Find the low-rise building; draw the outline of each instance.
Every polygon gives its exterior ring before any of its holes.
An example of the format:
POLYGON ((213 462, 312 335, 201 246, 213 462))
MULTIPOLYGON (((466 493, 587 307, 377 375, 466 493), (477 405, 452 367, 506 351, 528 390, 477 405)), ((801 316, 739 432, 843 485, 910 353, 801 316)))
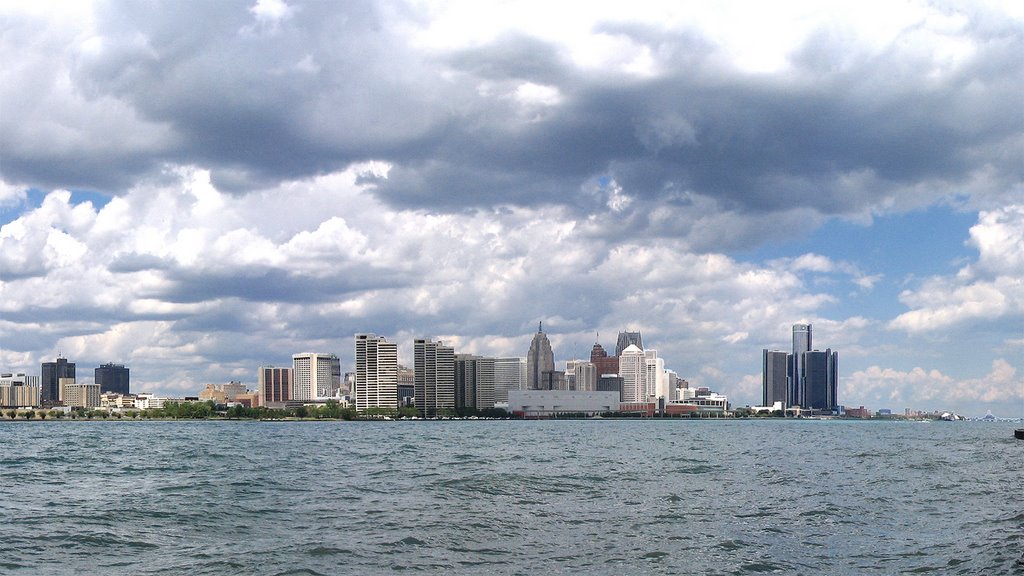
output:
POLYGON ((543 418, 566 414, 596 415, 619 410, 619 393, 612 391, 579 391, 557 390, 509 390, 508 411, 515 415, 531 418, 543 418))
MULTIPOLYGON (((101 407, 100 390, 100 386, 95 384, 63 383, 63 404, 68 407, 97 408, 101 407)), ((63 381, 68 379, 60 379, 63 381)))

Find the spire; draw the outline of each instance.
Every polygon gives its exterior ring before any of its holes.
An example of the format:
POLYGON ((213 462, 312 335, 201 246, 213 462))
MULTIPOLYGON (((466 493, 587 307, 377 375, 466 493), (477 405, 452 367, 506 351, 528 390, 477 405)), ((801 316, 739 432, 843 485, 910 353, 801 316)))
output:
POLYGON ((538 325, 538 333, 543 332, 542 327, 542 321, 540 321, 538 325))

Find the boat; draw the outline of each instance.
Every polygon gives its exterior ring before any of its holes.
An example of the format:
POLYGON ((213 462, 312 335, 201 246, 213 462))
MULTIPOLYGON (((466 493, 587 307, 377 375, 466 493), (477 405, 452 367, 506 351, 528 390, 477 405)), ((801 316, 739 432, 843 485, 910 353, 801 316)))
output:
POLYGON ((1018 439, 1024 439, 1024 428, 1020 428, 1022 429, 1015 429, 1014 434, 1015 438, 1018 439))

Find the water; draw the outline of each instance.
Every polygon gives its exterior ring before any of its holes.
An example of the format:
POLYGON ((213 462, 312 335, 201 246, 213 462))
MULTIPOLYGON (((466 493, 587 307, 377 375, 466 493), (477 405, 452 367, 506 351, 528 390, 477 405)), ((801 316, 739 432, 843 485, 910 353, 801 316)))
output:
POLYGON ((736 421, 602 421, 383 422, 379 423, 139 422, 4 422, 0 426, 4 449, 0 461, 0 572, 32 574, 375 574, 403 571, 454 574, 900 574, 1024 574, 1024 442, 1012 438, 1013 424, 966 422, 736 421))

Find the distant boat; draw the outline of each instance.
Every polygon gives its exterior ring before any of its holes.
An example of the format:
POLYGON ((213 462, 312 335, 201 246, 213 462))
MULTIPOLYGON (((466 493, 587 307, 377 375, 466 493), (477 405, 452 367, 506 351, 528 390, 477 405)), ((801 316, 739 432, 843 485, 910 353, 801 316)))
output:
POLYGON ((1015 429, 1014 435, 1016 439, 1024 439, 1024 429, 1015 429))

